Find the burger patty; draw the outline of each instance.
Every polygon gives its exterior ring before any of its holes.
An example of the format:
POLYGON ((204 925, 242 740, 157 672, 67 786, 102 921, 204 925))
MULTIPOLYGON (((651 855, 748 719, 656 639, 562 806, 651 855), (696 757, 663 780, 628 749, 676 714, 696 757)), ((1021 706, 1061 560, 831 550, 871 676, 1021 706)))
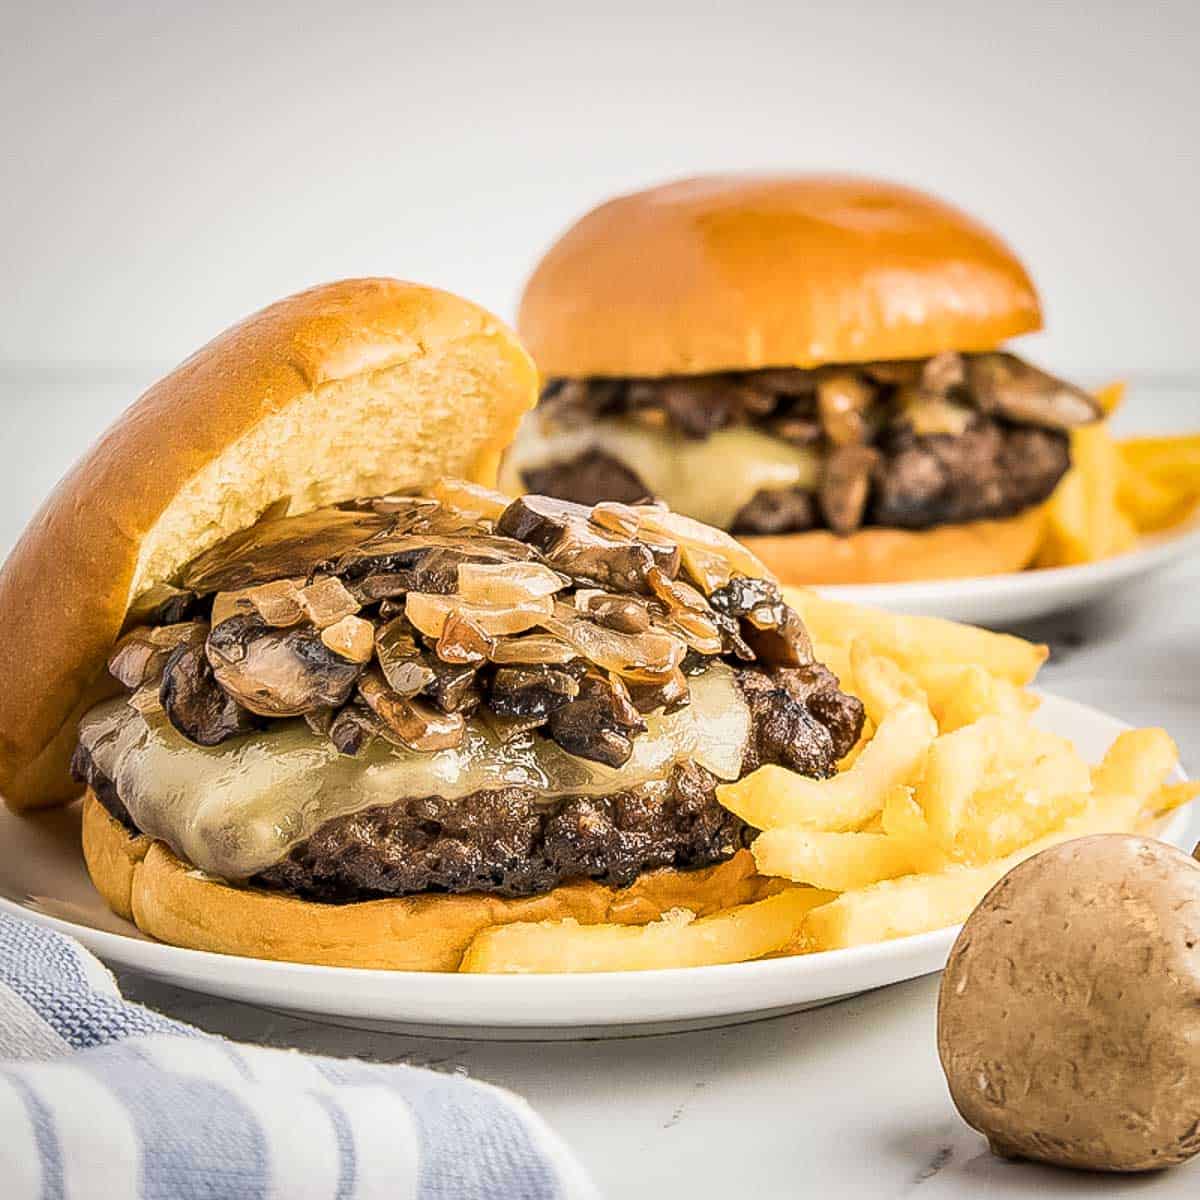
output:
POLYGON ((662 867, 694 868, 725 860, 747 843, 749 829, 715 799, 716 778, 695 764, 681 764, 667 782, 602 797, 569 797, 548 808, 532 790, 516 788, 482 791, 454 802, 435 797, 407 800, 331 820, 290 852, 284 861, 257 876, 252 882, 320 901, 344 901, 432 892, 484 892, 510 897, 541 894, 566 881, 588 878, 617 887, 628 886, 644 871, 662 867))
MULTIPOLYGON (((866 524, 920 530, 943 524, 1010 517, 1048 499, 1071 465, 1068 435, 1057 431, 1017 426, 982 417, 960 435, 917 435, 903 428, 876 446, 880 456, 871 472, 870 495, 865 512, 866 524)), ((573 459, 524 473, 524 483, 532 490, 589 506, 611 498, 628 503, 649 495, 649 490, 622 461, 601 451, 591 450, 573 459)), ((808 531, 825 525, 816 493, 804 489, 761 489, 736 516, 731 529, 736 534, 769 535, 808 531)))
MULTIPOLYGON (((436 796, 401 800, 329 820, 279 862, 249 882, 315 900, 340 902, 425 893, 485 892, 509 897, 539 894, 569 880, 592 879, 617 887, 627 886, 643 872, 662 867, 697 868, 724 861, 746 844, 752 830, 716 800, 717 777, 694 763, 683 762, 666 779, 604 797, 568 796, 548 804, 544 796, 525 788, 488 789, 452 801, 436 796)), ((834 676, 822 666, 770 672, 744 668, 737 673, 751 716, 751 735, 744 754, 743 774, 766 762, 781 763, 812 777, 828 777, 859 736, 863 722, 862 702, 840 691, 834 676)), ((137 830, 115 788, 80 745, 72 765, 76 777, 87 784, 107 810, 130 829, 137 830)))
MULTIPOLYGON (((827 528, 843 536, 864 525, 921 530, 942 524, 1010 517, 1047 499, 1071 465, 1068 431, 1102 415, 1093 397, 1007 353, 945 353, 927 359, 838 365, 812 370, 787 368, 646 379, 553 379, 544 388, 539 408, 544 434, 577 433, 594 422, 618 419, 631 426, 701 442, 726 429, 747 425, 807 456, 812 466, 804 486, 760 489, 733 516, 728 528, 736 534, 775 535, 827 528)), ((589 505, 608 500, 631 502, 653 491, 621 457, 607 452, 598 436, 596 446, 523 468, 520 480, 531 490, 589 505)))

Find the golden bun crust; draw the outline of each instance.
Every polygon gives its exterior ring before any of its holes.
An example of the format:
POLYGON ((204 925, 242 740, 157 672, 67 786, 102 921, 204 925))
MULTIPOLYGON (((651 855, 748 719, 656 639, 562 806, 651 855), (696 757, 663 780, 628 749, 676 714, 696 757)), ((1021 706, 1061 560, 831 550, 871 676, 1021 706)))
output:
POLYGON ((973 577, 1020 571, 1031 564, 1041 543, 1045 521, 1045 507, 1039 506, 1007 519, 945 525, 919 531, 870 527, 843 538, 825 530, 774 536, 745 536, 740 539, 785 586, 886 583, 973 577))
POLYGON ((1042 326, 1039 298, 1024 268, 1001 238, 959 210, 915 189, 855 176, 795 175, 708 175, 618 197, 588 212, 553 245, 535 269, 522 298, 517 328, 544 376, 659 376, 778 366, 810 367, 824 363, 925 357, 945 350, 981 351, 1042 326))
POLYGON ((541 896, 513 900, 481 894, 400 897, 339 905, 321 904, 286 895, 233 886, 209 879, 176 858, 164 844, 133 834, 111 816, 89 790, 83 804, 83 849, 90 876, 110 908, 156 939, 187 948, 259 958, 326 965, 403 970, 454 971, 475 934, 486 927, 513 922, 573 918, 583 923, 643 924, 674 908, 687 908, 701 915, 760 898, 777 885, 756 874, 751 853, 743 849, 725 864, 693 871, 659 870, 645 874, 628 888, 616 890, 588 880, 562 885, 541 896))
POLYGON ((63 802, 79 793, 66 772, 80 715, 113 689, 104 665, 134 596, 173 573, 203 549, 249 525, 273 503, 289 497, 291 512, 428 483, 446 474, 491 483, 502 451, 536 398, 536 374, 528 355, 501 321, 466 300, 434 289, 388 279, 361 279, 319 286, 266 308, 220 335, 140 397, 67 474, 30 523, 0 572, 0 792, 17 810, 63 802))

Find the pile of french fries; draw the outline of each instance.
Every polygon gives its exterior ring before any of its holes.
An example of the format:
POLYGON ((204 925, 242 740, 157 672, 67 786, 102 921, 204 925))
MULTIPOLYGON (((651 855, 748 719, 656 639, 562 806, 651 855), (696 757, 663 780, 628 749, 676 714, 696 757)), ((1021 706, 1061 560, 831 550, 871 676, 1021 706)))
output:
POLYGON ((1047 505, 1047 520, 1035 567, 1071 566, 1101 560, 1132 549, 1140 536, 1160 532, 1191 520, 1200 502, 1200 435, 1113 439, 1107 420, 1120 406, 1125 388, 1118 383, 1096 393, 1107 419, 1071 432, 1072 468, 1061 482, 1047 505))
POLYGON ((463 971, 516 973, 636 970, 720 964, 773 956, 827 951, 915 934, 961 923, 992 885, 1023 859, 1063 840, 1098 833, 1153 829, 1163 816, 1200 793, 1198 784, 1166 782, 1179 759, 1175 744, 1160 728, 1128 731, 1117 738, 1099 765, 1089 766, 1071 743, 1032 724, 1039 698, 1027 689, 1047 655, 1045 646, 938 619, 898 616, 794 590, 787 598, 807 623, 818 657, 837 674, 843 688, 862 698, 868 716, 863 736, 830 780, 813 780, 771 765, 718 790, 719 801, 760 832, 751 845, 766 897, 698 919, 680 908, 647 925, 582 925, 572 921, 520 923, 486 929, 476 936, 461 962, 463 971))

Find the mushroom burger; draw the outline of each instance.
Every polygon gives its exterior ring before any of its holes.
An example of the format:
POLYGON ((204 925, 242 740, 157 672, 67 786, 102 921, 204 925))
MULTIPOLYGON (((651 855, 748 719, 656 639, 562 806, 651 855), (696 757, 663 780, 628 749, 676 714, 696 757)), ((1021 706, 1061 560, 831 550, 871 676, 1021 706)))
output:
POLYGON ((524 293, 518 326, 545 379, 541 399, 507 458, 500 482, 509 491, 526 489, 586 503, 654 498, 743 539, 785 583, 855 583, 996 573, 1026 567, 1038 549, 1045 502, 1070 466, 1068 431, 1102 415, 1092 396, 1000 348, 1007 338, 1041 328, 1040 302, 1025 269, 1000 239, 964 214, 918 191, 857 178, 799 175, 702 177, 618 198, 586 214, 544 255, 524 293))
POLYGON ((487 313, 453 296, 387 279, 320 287, 264 310, 224 334, 144 395, 79 463, 36 517, 0 574, 0 655, 10 686, 0 701, 0 790, 19 809, 61 802, 85 788, 82 838, 89 873, 112 908, 163 941, 210 950, 325 963, 450 970, 479 929, 513 920, 647 921, 679 905, 703 913, 758 897, 764 886, 744 848, 752 831, 715 801, 716 787, 772 762, 817 778, 830 775, 861 734, 862 708, 815 659, 804 627, 755 558, 726 535, 656 505, 580 504, 531 494, 512 500, 490 489, 498 456, 537 393, 532 365, 512 334, 487 313))

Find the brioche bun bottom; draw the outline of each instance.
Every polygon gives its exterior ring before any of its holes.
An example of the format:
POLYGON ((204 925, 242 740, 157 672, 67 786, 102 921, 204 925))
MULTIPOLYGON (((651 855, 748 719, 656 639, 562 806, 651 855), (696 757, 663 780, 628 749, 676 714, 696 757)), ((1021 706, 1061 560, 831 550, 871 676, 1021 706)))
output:
POLYGON ((692 871, 661 869, 644 874, 627 888, 615 889, 589 880, 564 884, 543 895, 511 899, 481 893, 422 895, 337 904, 319 903, 284 894, 231 885, 212 879, 178 859, 163 843, 130 831, 110 815, 89 789, 83 800, 82 845, 89 876, 111 909, 157 940, 181 947, 248 957, 326 965, 397 970, 456 971, 471 940, 484 928, 516 922, 572 918, 582 923, 644 924, 675 908, 687 908, 700 916, 759 899, 778 885, 757 874, 749 851, 743 849, 725 863, 692 871))
POLYGON ((920 531, 874 527, 862 529, 845 538, 826 530, 770 536, 752 535, 738 538, 787 586, 889 583, 995 575, 1023 570, 1031 564, 1041 543, 1046 517, 1045 506, 1036 506, 1012 518, 943 525, 920 531))

